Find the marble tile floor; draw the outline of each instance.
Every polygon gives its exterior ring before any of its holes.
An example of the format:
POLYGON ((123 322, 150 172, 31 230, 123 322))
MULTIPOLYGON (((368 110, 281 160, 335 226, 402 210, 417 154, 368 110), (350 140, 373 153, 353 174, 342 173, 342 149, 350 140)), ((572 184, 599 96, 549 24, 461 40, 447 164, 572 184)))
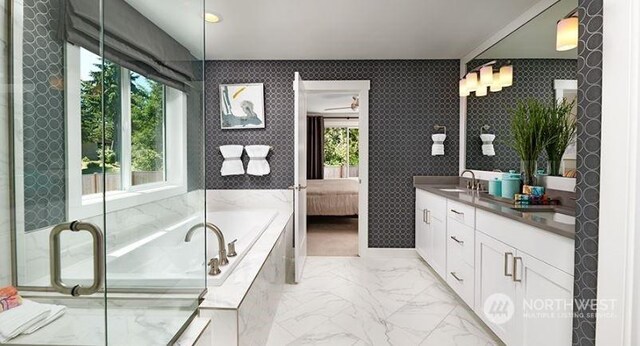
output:
POLYGON ((439 346, 454 345, 498 345, 502 344, 435 275, 422 260, 406 258, 308 257, 302 282, 296 285, 286 285, 270 334, 268 344, 273 346, 288 345, 435 345, 439 346))

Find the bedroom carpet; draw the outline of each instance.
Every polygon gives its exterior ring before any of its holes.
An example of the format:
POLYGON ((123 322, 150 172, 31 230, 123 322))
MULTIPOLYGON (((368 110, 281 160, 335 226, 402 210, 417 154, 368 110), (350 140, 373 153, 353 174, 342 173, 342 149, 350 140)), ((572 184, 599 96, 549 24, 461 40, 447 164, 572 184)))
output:
POLYGON ((307 251, 309 256, 357 256, 358 252, 358 217, 308 217, 307 234, 308 238, 307 251))

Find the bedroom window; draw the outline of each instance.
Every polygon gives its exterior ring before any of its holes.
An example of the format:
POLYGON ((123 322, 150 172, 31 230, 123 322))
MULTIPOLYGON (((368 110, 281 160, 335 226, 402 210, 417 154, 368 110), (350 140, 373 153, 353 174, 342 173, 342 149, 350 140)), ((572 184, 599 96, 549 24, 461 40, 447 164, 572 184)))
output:
POLYGON ((324 179, 345 178, 351 178, 358 177, 359 161, 359 132, 358 128, 348 127, 326 127, 324 133, 324 179))

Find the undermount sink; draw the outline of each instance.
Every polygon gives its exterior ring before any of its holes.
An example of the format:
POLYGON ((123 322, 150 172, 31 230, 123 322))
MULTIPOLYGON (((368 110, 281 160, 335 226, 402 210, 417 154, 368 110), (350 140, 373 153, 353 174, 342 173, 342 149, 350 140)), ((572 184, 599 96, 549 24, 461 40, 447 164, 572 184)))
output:
POLYGON ((440 191, 447 192, 465 192, 465 190, 454 188, 446 188, 444 189, 439 189, 440 191))

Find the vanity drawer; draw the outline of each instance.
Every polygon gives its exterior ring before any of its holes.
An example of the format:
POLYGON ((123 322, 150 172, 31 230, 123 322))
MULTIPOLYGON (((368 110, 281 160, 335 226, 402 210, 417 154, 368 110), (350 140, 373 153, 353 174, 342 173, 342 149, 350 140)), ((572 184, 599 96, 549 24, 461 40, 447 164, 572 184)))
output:
POLYGON ((471 206, 453 201, 447 199, 447 213, 448 217, 452 219, 460 222, 472 228, 475 228, 475 208, 471 206))
POLYGON ((450 254, 453 256, 448 257, 446 282, 470 307, 474 307, 474 271, 473 267, 466 263, 460 255, 450 254))
POLYGON ((474 265, 475 254, 474 238, 475 234, 473 228, 458 221, 451 218, 448 220, 447 235, 447 252, 450 254, 456 253, 461 257, 464 262, 473 267, 474 265))

